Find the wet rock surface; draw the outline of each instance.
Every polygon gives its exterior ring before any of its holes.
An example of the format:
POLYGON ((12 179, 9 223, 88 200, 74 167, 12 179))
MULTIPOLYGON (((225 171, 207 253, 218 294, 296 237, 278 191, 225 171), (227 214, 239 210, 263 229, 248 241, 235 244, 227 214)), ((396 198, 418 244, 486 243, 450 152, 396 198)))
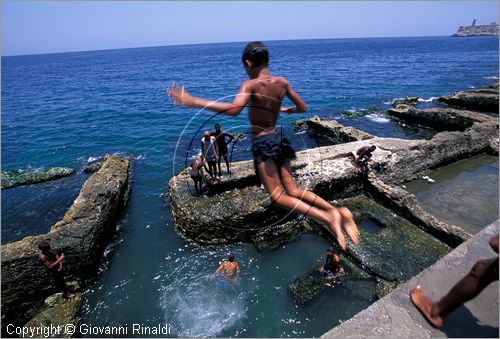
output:
POLYGON ((90 177, 84 184, 76 200, 66 213, 62 220, 53 225, 48 233, 37 236, 31 236, 10 244, 2 245, 1 249, 2 281, 2 326, 11 323, 22 325, 36 314, 43 305, 44 299, 57 291, 55 282, 42 264, 38 261, 38 244, 43 240, 50 240, 52 248, 65 254, 64 268, 65 280, 77 280, 83 285, 95 276, 103 250, 116 230, 115 223, 127 201, 129 185, 129 160, 107 156, 101 169, 90 177))
POLYGON ((74 169, 63 167, 54 167, 44 171, 29 172, 19 171, 1 171, 1 188, 4 189, 11 188, 22 185, 26 185, 40 183, 44 182, 58 179, 72 175, 75 171, 74 169))
POLYGON ((387 281, 398 282, 404 282, 436 261, 449 252, 451 248, 388 209, 382 206, 365 196, 360 196, 353 198, 340 200, 339 204, 350 209, 359 224, 365 219, 370 219, 381 227, 379 231, 372 233, 365 232, 361 228, 361 237, 359 246, 349 243, 347 253, 358 265, 370 273, 387 281))

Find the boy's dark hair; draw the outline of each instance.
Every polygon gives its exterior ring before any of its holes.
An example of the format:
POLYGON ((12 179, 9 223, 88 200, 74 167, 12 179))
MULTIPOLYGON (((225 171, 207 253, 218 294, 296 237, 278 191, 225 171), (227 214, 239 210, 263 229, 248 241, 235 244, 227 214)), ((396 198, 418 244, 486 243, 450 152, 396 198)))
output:
POLYGON ((245 63, 245 59, 251 61, 254 67, 259 67, 263 65, 267 65, 269 61, 269 53, 267 47, 263 43, 258 41, 254 41, 247 44, 243 52, 242 57, 242 62, 245 63))
POLYGON ((43 251, 51 249, 50 248, 50 243, 47 241, 42 241, 38 244, 38 248, 43 251))
POLYGON ((232 253, 230 253, 228 257, 229 262, 233 262, 234 260, 234 254, 232 253))

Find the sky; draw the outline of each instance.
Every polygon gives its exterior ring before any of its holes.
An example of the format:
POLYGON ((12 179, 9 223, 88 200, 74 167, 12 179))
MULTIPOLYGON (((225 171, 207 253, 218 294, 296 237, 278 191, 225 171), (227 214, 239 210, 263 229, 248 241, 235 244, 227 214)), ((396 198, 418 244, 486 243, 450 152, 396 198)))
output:
POLYGON ((48 1, 4 1, 1 6, 2 28, 2 55, 14 55, 172 45, 219 42, 260 41, 298 39, 414 36, 448 36, 456 32, 460 25, 470 25, 475 16, 479 25, 499 21, 499 1, 476 0, 472 1, 257 1, 48 1))

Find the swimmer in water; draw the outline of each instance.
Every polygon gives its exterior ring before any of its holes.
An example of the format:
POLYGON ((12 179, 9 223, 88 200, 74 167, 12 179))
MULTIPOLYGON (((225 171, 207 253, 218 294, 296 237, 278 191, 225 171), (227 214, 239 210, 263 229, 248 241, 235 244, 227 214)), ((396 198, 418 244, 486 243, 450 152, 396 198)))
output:
POLYGON ((234 276, 234 275, 236 271, 236 277, 239 278, 240 276, 240 269, 239 265, 234 259, 234 254, 230 253, 227 261, 223 261, 220 266, 219 266, 215 272, 216 276, 220 271, 224 270, 224 277, 228 280, 232 280, 234 276))

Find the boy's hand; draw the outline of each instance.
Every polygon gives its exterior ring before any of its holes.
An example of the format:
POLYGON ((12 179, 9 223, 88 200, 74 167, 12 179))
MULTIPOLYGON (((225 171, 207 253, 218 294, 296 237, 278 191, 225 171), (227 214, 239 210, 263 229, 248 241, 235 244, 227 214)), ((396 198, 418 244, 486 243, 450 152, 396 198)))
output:
POLYGON ((188 106, 193 105, 194 99, 194 97, 189 94, 185 89, 183 85, 181 88, 178 88, 174 82, 167 90, 167 94, 171 97, 175 105, 176 104, 188 106))
POLYGON ((296 110, 296 106, 292 106, 290 107, 282 107, 280 108, 280 112, 290 113, 294 113, 298 110, 296 110))

